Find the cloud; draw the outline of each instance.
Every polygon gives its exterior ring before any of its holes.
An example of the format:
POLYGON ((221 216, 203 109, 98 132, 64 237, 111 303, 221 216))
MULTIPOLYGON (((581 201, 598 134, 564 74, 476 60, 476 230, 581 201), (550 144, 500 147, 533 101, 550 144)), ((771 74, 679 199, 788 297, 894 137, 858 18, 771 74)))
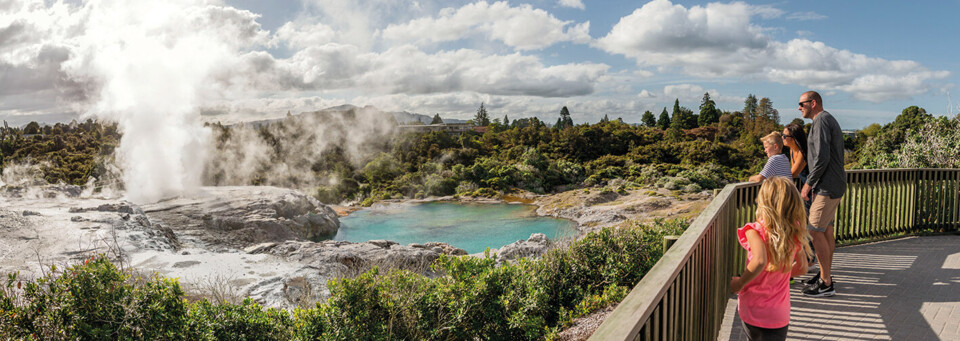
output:
POLYGON ((583 10, 586 8, 581 0, 559 0, 558 3, 561 7, 575 8, 583 10))
POLYGON ((302 49, 311 46, 323 45, 334 41, 336 33, 331 27, 320 22, 313 23, 305 22, 288 22, 276 30, 272 42, 275 44, 282 43, 293 49, 302 49))
POLYGON ((560 42, 586 43, 590 41, 589 30, 589 22, 574 24, 570 21, 561 21, 544 10, 536 9, 529 5, 514 7, 505 2, 497 2, 490 4, 484 1, 466 5, 458 9, 444 8, 437 17, 424 17, 402 24, 390 25, 383 30, 382 35, 386 40, 402 43, 406 42, 421 45, 461 40, 479 34, 487 39, 499 41, 518 50, 531 50, 542 49, 560 42))
POLYGON ((381 53, 363 52, 355 46, 330 43, 325 45, 307 48, 286 59, 275 59, 267 53, 251 53, 243 57, 246 65, 231 71, 241 80, 252 82, 256 88, 277 90, 338 89, 358 88, 380 93, 403 93, 420 94, 465 91, 502 95, 523 95, 547 97, 563 97, 592 94, 597 83, 603 80, 609 66, 604 64, 578 63, 549 66, 543 64, 538 57, 516 53, 507 55, 488 55, 476 50, 464 49, 428 54, 411 45, 393 47, 381 53))
POLYGON ((806 12, 795 12, 788 15, 785 18, 789 20, 800 21, 822 20, 828 18, 827 16, 811 11, 806 12))
POLYGON ((850 93, 856 98, 875 102, 894 99, 905 99, 929 91, 929 82, 949 76, 948 71, 932 71, 913 61, 873 58, 805 39, 796 39, 786 42, 775 41, 765 34, 766 29, 750 22, 753 16, 778 16, 776 11, 739 2, 726 4, 716 3, 688 8, 673 4, 667 0, 654 0, 621 19, 608 34, 596 42, 596 46, 610 53, 619 54, 635 59, 639 66, 655 66, 662 70, 677 69, 686 74, 702 78, 733 77, 800 85, 825 91, 837 90, 850 93), (892 89, 897 82, 905 86, 899 92, 892 89))
POLYGON ((645 89, 638 93, 637 97, 644 99, 649 98, 656 98, 657 96, 649 91, 645 89))

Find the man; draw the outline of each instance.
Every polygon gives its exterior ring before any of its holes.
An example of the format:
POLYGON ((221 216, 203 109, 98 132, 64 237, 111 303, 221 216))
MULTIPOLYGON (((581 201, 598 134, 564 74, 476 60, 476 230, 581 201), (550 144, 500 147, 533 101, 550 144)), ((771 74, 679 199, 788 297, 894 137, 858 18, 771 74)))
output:
POLYGON ((836 293, 831 273, 831 269, 835 245, 834 217, 841 198, 846 190, 846 177, 843 167, 844 152, 841 128, 835 118, 828 112, 824 110, 821 96, 817 92, 809 91, 801 95, 798 105, 803 117, 813 121, 808 136, 808 144, 807 163, 809 167, 809 175, 801 191, 801 196, 805 200, 813 199, 809 212, 809 221, 808 228, 813 239, 813 243, 820 271, 815 277, 808 281, 803 291, 803 295, 817 297, 832 296, 836 293))

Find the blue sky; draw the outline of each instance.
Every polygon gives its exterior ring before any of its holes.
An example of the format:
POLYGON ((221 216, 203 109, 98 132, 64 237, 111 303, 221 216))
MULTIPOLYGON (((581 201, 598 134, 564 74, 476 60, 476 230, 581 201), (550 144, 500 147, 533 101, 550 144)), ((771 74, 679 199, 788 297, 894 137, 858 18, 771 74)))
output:
POLYGON ((568 106, 575 122, 595 122, 605 115, 636 123, 645 109, 657 113, 676 99, 695 111, 704 92, 709 92, 722 110, 740 110, 747 94, 770 98, 785 122, 799 116, 795 105, 801 92, 810 89, 822 92, 826 106, 846 129, 857 129, 874 122, 890 123, 905 106, 918 105, 939 116, 960 113, 960 66, 955 38, 960 1, 931 1, 920 4, 884 1, 751 1, 747 2, 534 0, 530 1, 334 0, 205 0, 64 2, 17 0, 0 5, 0 118, 18 125, 32 120, 57 121, 87 114, 110 119, 125 116, 112 114, 147 105, 199 113, 208 121, 256 120, 343 104, 366 105, 454 118, 469 118, 483 101, 493 117, 540 117, 552 123, 562 106, 568 106))

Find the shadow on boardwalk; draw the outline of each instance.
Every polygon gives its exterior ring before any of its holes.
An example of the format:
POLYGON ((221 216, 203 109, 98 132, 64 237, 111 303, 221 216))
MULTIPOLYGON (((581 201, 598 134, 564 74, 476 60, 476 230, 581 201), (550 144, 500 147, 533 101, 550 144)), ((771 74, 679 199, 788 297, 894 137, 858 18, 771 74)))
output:
MULTIPOLYGON (((960 235, 913 237, 871 244, 837 248, 833 268, 837 292, 835 297, 817 298, 804 297, 800 292, 802 285, 799 281, 791 287, 792 308, 788 339, 793 340, 960 340, 960 235)), ((719 335, 719 340, 746 340, 736 308, 736 301, 733 297, 728 305, 724 323, 719 335)), ((798 279, 806 279, 814 274, 810 274, 798 279)))

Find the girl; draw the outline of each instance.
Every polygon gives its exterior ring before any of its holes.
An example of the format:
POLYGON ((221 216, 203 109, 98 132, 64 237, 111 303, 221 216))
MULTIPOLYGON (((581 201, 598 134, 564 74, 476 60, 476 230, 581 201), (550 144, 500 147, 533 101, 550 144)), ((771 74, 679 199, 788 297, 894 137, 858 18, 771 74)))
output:
POLYGON ((730 284, 733 293, 739 292, 738 309, 742 322, 750 340, 785 340, 790 316, 790 298, 788 277, 801 275, 807 271, 807 258, 811 253, 807 243, 810 237, 805 226, 806 214, 798 191, 792 181, 782 177, 772 177, 762 183, 757 199, 756 223, 750 223, 737 230, 740 244, 747 250, 747 262, 746 269, 740 277, 732 277, 730 284))

